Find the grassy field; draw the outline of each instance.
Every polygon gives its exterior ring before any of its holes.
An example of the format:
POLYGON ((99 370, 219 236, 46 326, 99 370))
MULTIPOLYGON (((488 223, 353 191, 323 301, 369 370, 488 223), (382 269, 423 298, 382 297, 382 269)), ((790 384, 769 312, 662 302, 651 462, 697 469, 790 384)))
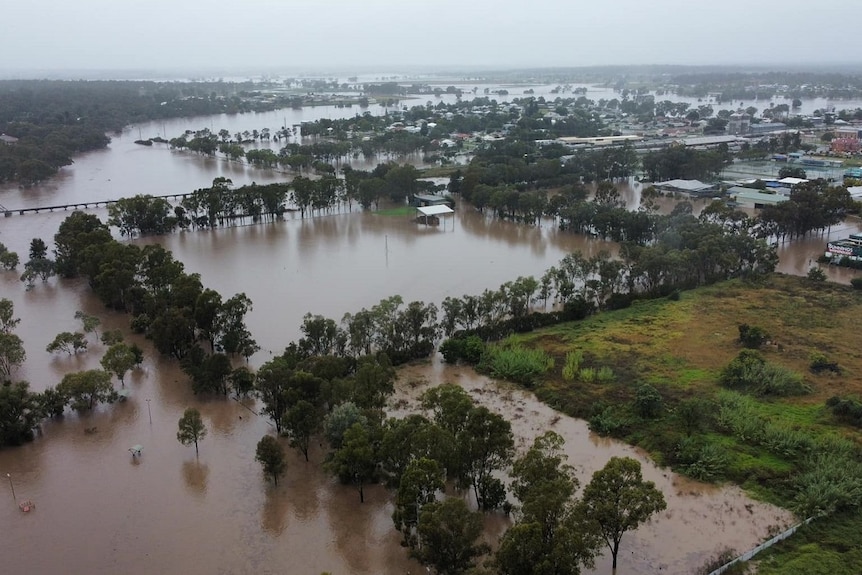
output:
MULTIPOLYGON (((862 397, 862 293, 843 286, 778 275, 757 286, 734 281, 682 293, 679 300, 662 299, 635 303, 632 307, 510 338, 509 344, 543 348, 555 365, 533 387, 540 399, 563 411, 589 420, 593 429, 643 447, 660 462, 700 479, 739 483, 753 495, 808 515, 814 513, 811 501, 824 501, 823 491, 844 489, 842 474, 857 482, 861 473, 862 430, 838 420, 825 403, 831 396, 862 397), (720 384, 722 370, 744 349, 739 342, 739 324, 758 326, 770 336, 759 352, 768 364, 797 378, 810 393, 786 396, 726 388, 720 384), (811 370, 812 353, 821 353, 840 370, 815 372, 811 370), (604 368, 604 378, 595 377, 604 368)), ((857 507, 839 504, 841 521, 822 519, 780 546, 763 563, 763 573, 862 573, 862 515, 857 507), (844 563, 841 570, 815 570, 833 563, 837 556, 844 563), (803 567, 783 569, 793 563, 803 567)))
POLYGON ((412 206, 400 206, 379 210, 372 213, 377 215, 387 217, 399 217, 412 216, 416 215, 416 208, 412 206))

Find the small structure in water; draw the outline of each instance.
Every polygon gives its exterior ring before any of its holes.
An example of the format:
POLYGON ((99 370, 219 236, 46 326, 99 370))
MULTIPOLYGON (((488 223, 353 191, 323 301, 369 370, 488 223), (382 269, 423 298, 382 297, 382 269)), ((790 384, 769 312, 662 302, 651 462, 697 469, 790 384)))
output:
POLYGON ((416 223, 423 223, 426 225, 439 225, 440 221, 440 216, 451 214, 454 214, 454 210, 446 205, 433 205, 431 206, 423 206, 417 207, 418 214, 416 218, 416 223))
POLYGON ((26 513, 35 510, 35 505, 32 501, 28 499, 19 503, 19 508, 21 511, 26 513))
POLYGON ((136 444, 128 449, 128 450, 132 455, 133 458, 142 456, 142 452, 143 446, 139 444, 136 444))

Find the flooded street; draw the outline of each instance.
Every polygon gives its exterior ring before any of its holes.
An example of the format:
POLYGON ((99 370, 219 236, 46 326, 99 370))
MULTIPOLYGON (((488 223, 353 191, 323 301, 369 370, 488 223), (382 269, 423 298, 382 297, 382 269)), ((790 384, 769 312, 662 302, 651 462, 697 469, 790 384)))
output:
MULTIPOLYGON (((97 367, 105 348, 92 337, 89 351, 74 357, 47 354, 45 347, 58 332, 81 329, 73 316, 77 309, 100 317, 103 329, 121 328, 147 352, 144 365, 127 377, 128 401, 44 423, 41 435, 29 445, 0 451, 0 547, 5 573, 231 573, 362 574, 424 572, 401 547, 391 520, 391 494, 378 486, 369 489, 362 505, 355 489, 340 485, 320 469, 324 451, 313 446, 308 464, 290 447, 287 473, 277 487, 269 484, 253 456, 259 437, 274 431, 266 420, 255 415, 256 405, 228 400, 200 401, 175 363, 156 356, 147 341, 128 333, 128 316, 104 310, 83 281, 51 280, 28 291, 18 279, 19 272, 0 272, 0 297, 11 298, 21 322, 15 331, 24 340, 29 360, 15 375, 37 391, 57 384, 65 373, 97 367), (177 421, 188 406, 198 407, 210 433, 200 444, 200 457, 176 440, 177 421), (18 499, 33 499, 36 511, 23 515, 14 504, 9 486, 1 483, 9 472, 18 499), (143 444, 143 457, 134 460, 127 449, 143 444)), ((469 209, 457 209, 455 216, 436 227, 417 226, 408 216, 387 216, 357 211, 303 219, 294 214, 279 222, 186 232, 134 241, 159 243, 226 298, 244 291, 255 305, 246 322, 262 349, 250 362, 257 368, 299 336, 299 325, 306 312, 339 319, 392 295, 439 304, 447 296, 477 294, 520 276, 539 275, 575 249, 589 256, 601 250, 616 251, 617 245, 557 230, 549 221, 536 228, 493 219, 469 209)), ((404 369, 397 398, 413 400, 421 390, 403 382, 459 382, 481 402, 512 419, 519 449, 525 449, 537 434, 552 428, 562 434, 582 484, 614 454, 637 457, 668 499, 668 510, 639 531, 624 538, 619 574, 688 573, 722 546, 744 550, 764 538, 772 527, 790 522, 788 513, 752 501, 737 489, 699 485, 659 469, 634 448, 590 435, 585 422, 560 416, 528 394, 517 391, 496 392, 493 383, 468 371, 435 364, 404 369)), ((0 203, 10 208, 135 195, 184 192, 209 185, 215 176, 231 177, 236 184, 282 180, 284 175, 165 149, 136 147, 137 127, 113 139, 110 149, 82 156, 58 178, 34 189, 0 188, 0 203)), ((282 113, 153 122, 144 138, 162 129, 170 135, 211 123, 216 130, 273 127, 337 113, 353 115, 359 110, 310 108, 281 119, 282 113)), ((0 218, 0 240, 25 260, 30 239, 38 237, 49 242, 69 211, 0 218)), ((803 275, 825 246, 825 235, 780 246, 780 270, 803 275)), ((629 208, 638 205, 639 186, 622 190, 629 208)), ((860 226, 855 221, 833 229, 831 238, 843 237, 860 226)), ((488 524, 496 535, 505 527, 505 521, 493 517, 488 524)), ((848 283, 853 272, 830 270, 830 275, 848 283)), ((610 573, 609 560, 601 559, 595 573, 610 573)), ((91 210, 106 221, 106 209, 91 210)))

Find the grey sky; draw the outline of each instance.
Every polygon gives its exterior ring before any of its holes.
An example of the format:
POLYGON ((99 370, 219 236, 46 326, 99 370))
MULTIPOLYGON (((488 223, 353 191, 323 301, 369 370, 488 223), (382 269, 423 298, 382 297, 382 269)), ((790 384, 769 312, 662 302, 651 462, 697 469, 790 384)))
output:
POLYGON ((416 66, 514 67, 579 66, 611 64, 729 64, 746 62, 789 65, 816 63, 862 63, 862 38, 848 22, 856 19, 861 8, 859 0, 651 0, 170 0, 7 0, 0 10, 0 76, 44 70, 146 69, 150 70, 267 68, 283 70, 316 69, 343 71, 356 67, 384 71, 388 68, 416 66))

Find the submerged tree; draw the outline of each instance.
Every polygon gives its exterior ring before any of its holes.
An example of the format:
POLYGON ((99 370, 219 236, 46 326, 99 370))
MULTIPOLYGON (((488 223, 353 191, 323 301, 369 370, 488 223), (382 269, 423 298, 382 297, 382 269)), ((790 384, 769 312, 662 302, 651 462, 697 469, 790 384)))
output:
POLYGON ((87 349, 88 343, 83 333, 77 332, 60 332, 46 348, 46 352, 53 353, 59 351, 65 352, 69 355, 76 354, 87 349))
POLYGON ((275 484, 277 485, 279 476, 283 474, 286 468, 286 461, 283 447, 275 437, 267 435, 262 438, 258 443, 256 449, 255 460, 262 464, 264 473, 272 477, 275 484))
POLYGON ((79 411, 91 409, 99 403, 113 403, 118 397, 111 384, 111 377, 108 372, 101 370, 89 370, 85 371, 67 374, 55 389, 68 398, 72 408, 79 411))
POLYGON ((587 520, 586 526, 596 529, 600 532, 612 554, 614 571, 616 567, 620 542, 624 533, 635 529, 656 513, 666 509, 666 503, 662 492, 657 489, 652 481, 643 481, 641 473, 641 465, 637 460, 627 457, 612 457, 602 470, 595 472, 590 482, 585 488, 581 503, 582 514, 587 520))
POLYGON ((417 529, 419 542, 418 548, 414 554, 419 561, 431 567, 440 575, 458 575, 473 567, 476 558, 486 552, 487 546, 475 543, 482 531, 482 521, 480 515, 469 510, 465 502, 458 498, 448 498, 442 502, 433 502, 425 505, 420 515, 417 529))
POLYGON ((117 377, 124 387, 124 375, 138 363, 136 355, 131 347, 122 342, 111 345, 108 349, 100 361, 103 368, 117 377))
POLYGON ((204 438, 207 434, 207 430, 204 424, 199 411, 194 408, 187 408, 178 422, 178 428, 177 437, 178 441, 184 445, 188 445, 194 443, 196 451, 196 455, 199 453, 198 442, 204 438))

